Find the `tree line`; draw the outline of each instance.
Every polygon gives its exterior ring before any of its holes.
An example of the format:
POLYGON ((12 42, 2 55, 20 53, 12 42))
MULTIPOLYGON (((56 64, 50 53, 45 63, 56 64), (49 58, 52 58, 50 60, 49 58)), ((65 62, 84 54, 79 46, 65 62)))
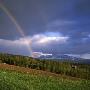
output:
POLYGON ((26 67, 39 70, 47 71, 52 72, 58 74, 66 75, 70 76, 75 77, 86 79, 90 79, 90 65, 75 63, 67 62, 63 62, 52 60, 44 60, 36 59, 26 56, 17 55, 5 54, 0 54, 0 63, 4 63, 8 64, 13 65, 24 67, 26 67))

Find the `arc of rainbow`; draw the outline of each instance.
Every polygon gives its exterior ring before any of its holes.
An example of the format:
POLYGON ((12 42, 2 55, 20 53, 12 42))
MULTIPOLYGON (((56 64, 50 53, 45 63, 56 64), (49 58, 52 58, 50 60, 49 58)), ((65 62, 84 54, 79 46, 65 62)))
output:
MULTIPOLYGON (((15 18, 5 6, 1 3, 0 2, 0 7, 6 14, 10 19, 16 27, 18 32, 20 33, 22 37, 25 37, 25 35, 22 28, 20 26, 15 18)), ((32 41, 30 40, 31 41, 25 40, 27 46, 29 50, 30 55, 32 56, 32 50, 31 45, 32 41)))

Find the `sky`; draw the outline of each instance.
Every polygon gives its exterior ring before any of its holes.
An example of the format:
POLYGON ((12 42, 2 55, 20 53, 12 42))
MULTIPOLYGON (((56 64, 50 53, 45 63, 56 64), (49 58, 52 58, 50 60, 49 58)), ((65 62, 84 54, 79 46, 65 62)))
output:
POLYGON ((31 54, 29 53, 39 52, 49 54, 64 54, 81 55, 81 56, 86 58, 90 58, 90 0, 0 0, 0 45, 0 52, 10 53, 15 54, 26 55, 30 56, 31 54))

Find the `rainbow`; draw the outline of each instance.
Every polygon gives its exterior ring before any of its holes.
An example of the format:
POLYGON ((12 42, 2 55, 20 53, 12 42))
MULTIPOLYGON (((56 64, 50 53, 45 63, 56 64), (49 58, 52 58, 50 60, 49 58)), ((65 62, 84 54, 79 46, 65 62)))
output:
MULTIPOLYGON (((26 36, 23 30, 15 18, 9 10, 1 3, 0 2, 0 7, 10 19, 16 27, 18 29, 16 29, 24 39, 25 35, 26 36)), ((26 44, 30 54, 31 57, 32 55, 32 50, 31 45, 32 41, 30 40, 31 41, 25 40, 26 44)))

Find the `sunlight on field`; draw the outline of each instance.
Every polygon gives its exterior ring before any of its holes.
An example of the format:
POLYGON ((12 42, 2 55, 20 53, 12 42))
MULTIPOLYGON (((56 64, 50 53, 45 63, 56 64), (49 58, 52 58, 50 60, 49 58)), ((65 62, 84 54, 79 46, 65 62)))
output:
POLYGON ((33 75, 21 73, 9 71, 4 70, 0 70, 0 90, 90 90, 90 81, 88 80, 80 80, 82 79, 78 80, 72 80, 68 79, 58 78, 51 76, 37 75, 33 75))

